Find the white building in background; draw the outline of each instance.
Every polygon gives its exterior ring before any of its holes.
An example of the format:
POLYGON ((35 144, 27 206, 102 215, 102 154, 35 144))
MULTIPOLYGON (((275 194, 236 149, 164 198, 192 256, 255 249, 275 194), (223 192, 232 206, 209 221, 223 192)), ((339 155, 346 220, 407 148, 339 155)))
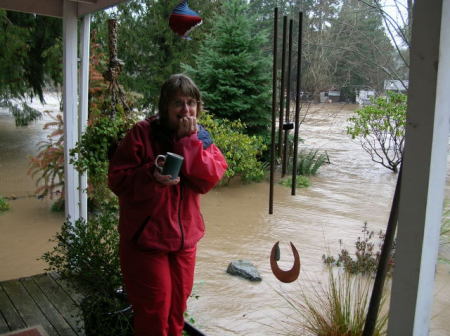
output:
POLYGON ((407 80, 385 80, 384 83, 384 90, 387 91, 393 91, 397 92, 406 93, 408 89, 409 83, 409 81, 407 80))
POLYGON ((371 98, 374 98, 375 96, 375 90, 359 90, 357 93, 355 99, 357 104, 358 103, 360 105, 369 105, 371 102, 371 98))
POLYGON ((324 91, 320 92, 320 103, 335 103, 340 101, 340 91, 336 90, 327 90, 329 91, 324 91))

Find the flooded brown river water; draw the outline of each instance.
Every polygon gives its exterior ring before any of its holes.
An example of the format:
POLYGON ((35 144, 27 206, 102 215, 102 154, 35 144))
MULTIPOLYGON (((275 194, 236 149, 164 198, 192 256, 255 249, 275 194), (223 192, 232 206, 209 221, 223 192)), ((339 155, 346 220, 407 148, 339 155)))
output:
MULTIPOLYGON (((300 128, 300 137, 305 139, 299 148, 326 150, 332 162, 322 167, 306 189, 297 189, 297 196, 290 196, 290 188, 275 184, 274 215, 268 215, 268 183, 244 185, 235 184, 213 190, 201 200, 208 233, 199 245, 194 296, 189 301, 189 315, 195 319, 195 325, 210 336, 234 335, 265 336, 287 334, 287 322, 293 312, 280 294, 298 295, 305 288, 317 288, 326 283, 326 273, 321 258, 323 254, 337 254, 340 240, 351 252, 356 238, 361 235, 362 226, 366 221, 369 229, 377 231, 386 227, 397 175, 372 162, 357 141, 353 141, 346 134, 346 120, 357 106, 351 105, 316 105, 300 128), (300 252, 302 266, 300 277, 295 283, 281 285, 271 273, 268 259, 272 245, 280 240, 281 268, 290 268, 292 257, 288 244, 291 240, 300 252), (227 274, 226 270, 230 260, 247 259, 256 265, 264 280, 255 283, 227 274)), ((25 197, 11 202, 12 209, 0 216, 0 280, 35 274, 43 271, 44 265, 35 259, 52 247, 47 241, 60 227, 64 215, 49 212, 50 202, 25 197)), ((0 196, 31 196, 35 185, 27 174, 27 155, 36 154, 36 143, 43 138, 42 121, 25 129, 15 129, 12 116, 0 111, 0 196)), ((439 262, 430 335, 437 336, 450 335, 450 327, 447 321, 450 316, 450 266, 439 262)), ((447 198, 450 193, 447 182, 447 198)))
MULTIPOLYGON (((37 142, 44 140, 48 131, 43 131, 43 125, 50 120, 45 118, 24 128, 15 128, 14 119, 5 109, 0 108, 0 195, 4 197, 17 197, 16 200, 9 201, 11 209, 0 215, 0 280, 9 279, 36 274, 42 272, 45 264, 37 259, 50 248, 49 240, 61 226, 64 215, 60 213, 54 213, 50 211, 51 202, 44 200, 39 200, 32 196, 36 188, 33 179, 27 174, 28 168, 29 156, 37 154, 37 142)), ((50 96, 48 100, 48 105, 44 106, 35 101, 32 106, 42 111, 46 109, 57 111, 59 102, 56 96, 50 96)))

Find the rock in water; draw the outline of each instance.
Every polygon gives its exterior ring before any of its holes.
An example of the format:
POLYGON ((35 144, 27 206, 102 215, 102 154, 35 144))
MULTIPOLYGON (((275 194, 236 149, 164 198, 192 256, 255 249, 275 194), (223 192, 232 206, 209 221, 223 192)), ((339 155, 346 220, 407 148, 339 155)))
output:
POLYGON ((243 260, 239 260, 237 261, 233 261, 229 264, 227 269, 227 273, 234 275, 240 276, 251 281, 260 281, 262 280, 260 275, 256 268, 251 262, 243 260))

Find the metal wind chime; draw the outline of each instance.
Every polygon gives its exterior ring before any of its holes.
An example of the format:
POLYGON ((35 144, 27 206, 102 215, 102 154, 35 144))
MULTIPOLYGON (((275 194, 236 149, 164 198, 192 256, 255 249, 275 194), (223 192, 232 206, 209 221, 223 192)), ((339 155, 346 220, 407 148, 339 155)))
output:
MULTIPOLYGON (((294 129, 294 146, 293 161, 291 194, 295 196, 296 188, 297 155, 298 147, 300 104, 301 68, 301 58, 303 13, 299 11, 298 24, 298 38, 295 107, 295 118, 293 123, 290 119, 291 87, 291 76, 293 45, 293 19, 289 19, 289 31, 288 28, 288 17, 283 15, 283 32, 282 37, 280 90, 278 122, 278 147, 276 147, 277 90, 278 58, 278 8, 274 8, 273 62, 273 77, 272 110, 271 145, 270 174, 269 214, 273 214, 273 198, 275 163, 275 156, 281 158, 282 166, 282 177, 286 174, 288 158, 288 134, 290 130, 294 129), (288 51, 287 54, 287 69, 286 66, 286 47, 288 51)), ((294 264, 290 270, 281 270, 277 263, 280 258, 279 242, 276 242, 271 250, 270 261, 271 269, 276 278, 282 282, 287 283, 295 281, 298 278, 300 270, 300 258, 297 250, 291 241, 290 244, 294 257, 294 264)))
POLYGON ((273 200, 275 165, 275 161, 276 157, 281 159, 282 164, 281 171, 283 177, 286 173, 288 158, 288 134, 290 130, 294 129, 294 144, 291 195, 295 195, 296 191, 296 179, 298 142, 299 132, 300 106, 301 78, 302 33, 303 12, 299 12, 298 23, 298 40, 296 76, 295 111, 295 117, 293 123, 290 119, 291 87, 291 76, 293 45, 293 19, 289 19, 289 31, 288 28, 288 18, 285 14, 283 18, 283 25, 280 78, 280 94, 278 103, 277 101, 277 94, 278 54, 278 8, 274 8, 274 15, 273 56, 273 75, 272 110, 271 145, 270 170, 269 214, 273 214, 273 200), (278 139, 276 139, 276 129, 277 107, 279 102, 278 117, 278 139), (287 50, 287 68, 286 65, 286 48, 287 50))

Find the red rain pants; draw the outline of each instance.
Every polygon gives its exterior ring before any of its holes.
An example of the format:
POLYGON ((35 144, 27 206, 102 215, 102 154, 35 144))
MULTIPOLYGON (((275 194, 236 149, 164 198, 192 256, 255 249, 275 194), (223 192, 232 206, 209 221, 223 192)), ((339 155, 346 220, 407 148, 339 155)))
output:
POLYGON ((134 336, 181 336, 184 324, 184 313, 187 307, 186 302, 192 290, 193 284, 196 248, 167 253, 140 251, 127 243, 121 242, 120 251, 121 267, 128 299, 133 308, 134 314, 134 336))

